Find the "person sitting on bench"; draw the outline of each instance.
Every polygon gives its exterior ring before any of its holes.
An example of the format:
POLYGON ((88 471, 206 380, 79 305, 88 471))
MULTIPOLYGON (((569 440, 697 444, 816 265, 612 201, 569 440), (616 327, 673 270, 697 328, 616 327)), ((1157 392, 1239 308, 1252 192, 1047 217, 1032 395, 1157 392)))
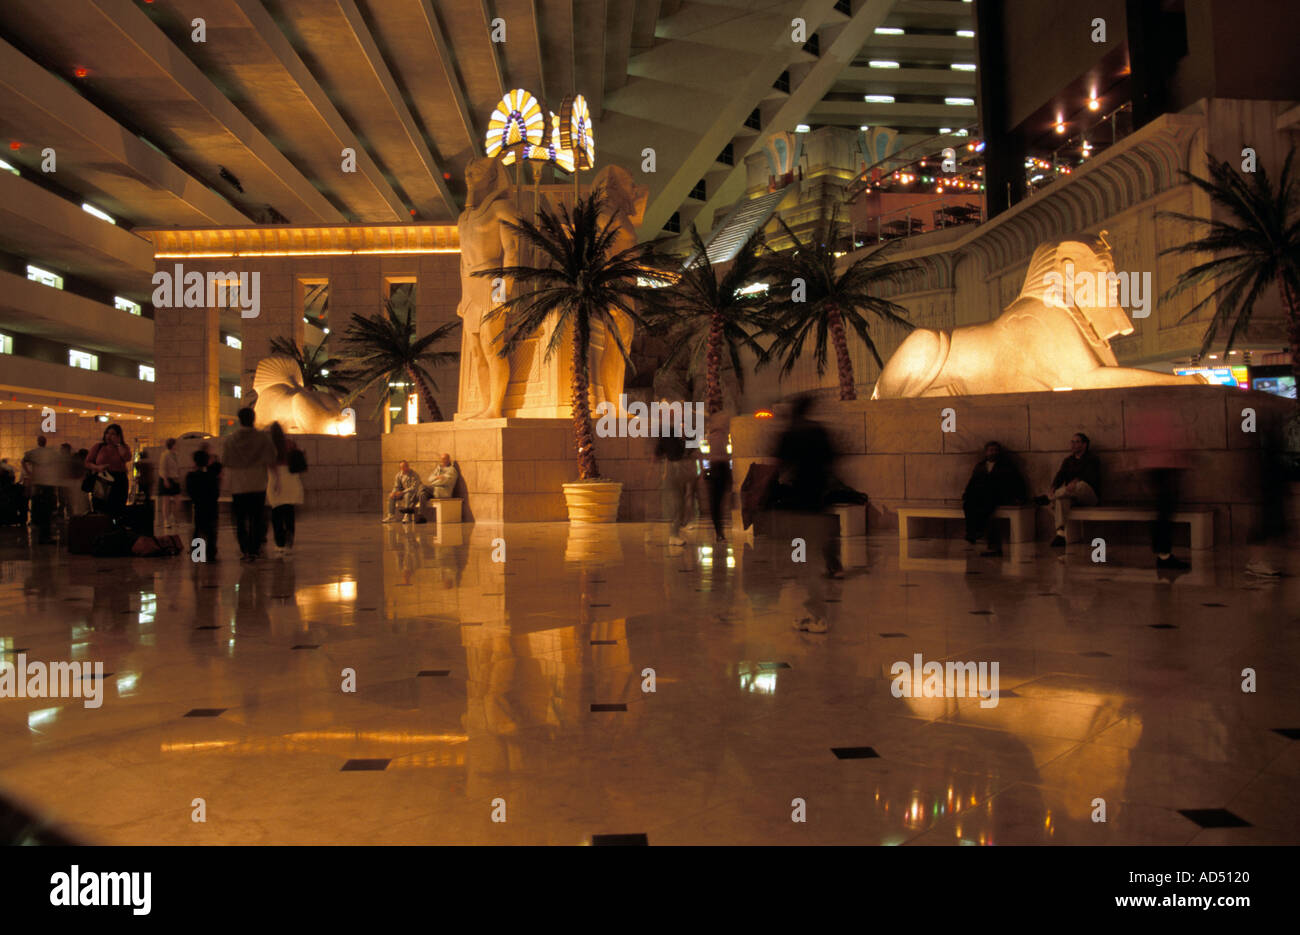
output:
POLYGON ((1000 556, 1002 552, 998 527, 992 521, 996 508, 1021 502, 1025 495, 1024 479, 1010 457, 1006 456, 998 442, 991 441, 985 444, 983 460, 976 464, 963 494, 963 506, 966 522, 966 540, 973 545, 981 536, 987 535, 988 550, 980 554, 986 556, 1000 556))
POLYGON ((1070 506, 1090 507, 1098 504, 1100 491, 1100 461, 1090 450, 1090 439, 1082 432, 1073 435, 1070 442, 1071 454, 1065 458, 1052 481, 1049 495, 1037 497, 1035 501, 1038 505, 1046 505, 1050 502, 1053 507, 1055 519, 1055 535, 1051 543, 1052 547, 1064 547, 1066 543, 1065 534, 1066 520, 1070 506))
POLYGON ((403 460, 395 477, 393 487, 387 499, 386 515, 383 522, 392 523, 397 521, 397 512, 402 512, 402 522, 412 522, 412 515, 417 505, 420 488, 420 478, 411 468, 408 461, 403 460))
POLYGON ((447 499, 451 497, 459 477, 458 469, 453 465, 450 454, 444 453, 441 457, 440 461, 429 478, 428 483, 424 489, 425 496, 437 499, 447 499))

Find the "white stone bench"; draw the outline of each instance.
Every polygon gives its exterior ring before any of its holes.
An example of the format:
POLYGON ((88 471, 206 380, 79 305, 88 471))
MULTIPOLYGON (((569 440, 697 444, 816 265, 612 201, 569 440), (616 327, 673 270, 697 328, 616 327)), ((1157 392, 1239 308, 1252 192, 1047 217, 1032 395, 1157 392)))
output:
MULTIPOLYGON (((899 527, 900 550, 904 550, 911 537, 911 520, 924 518, 965 519, 964 511, 961 506, 927 505, 925 506, 901 506, 897 508, 899 527)), ((1031 505, 999 506, 994 512, 994 518, 1007 518, 1010 522, 1012 543, 1033 542, 1035 535, 1035 508, 1031 505)))
MULTIPOLYGON (((1073 507, 1068 511, 1065 534, 1067 542, 1076 542, 1081 540, 1079 525, 1082 521, 1098 522, 1154 522, 1157 517, 1157 511, 1151 508, 1119 506, 1099 507, 1073 507)), ((1213 542, 1214 512, 1209 510, 1174 512, 1172 519, 1173 523, 1190 525, 1190 548, 1194 550, 1212 549, 1213 542)))
POLYGON ((463 500, 459 498, 431 498, 422 499, 420 515, 427 515, 430 511, 434 514, 432 518, 437 525, 448 523, 457 524, 462 522, 462 510, 463 500))
POLYGON ((865 504, 835 504, 828 510, 838 516, 839 523, 839 537, 844 538, 858 536, 865 536, 867 531, 867 508, 865 504))

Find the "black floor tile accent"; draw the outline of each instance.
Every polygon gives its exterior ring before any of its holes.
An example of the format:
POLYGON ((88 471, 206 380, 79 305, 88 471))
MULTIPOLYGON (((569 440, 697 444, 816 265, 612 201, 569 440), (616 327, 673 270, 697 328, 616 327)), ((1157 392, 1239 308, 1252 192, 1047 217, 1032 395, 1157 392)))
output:
POLYGON ((1300 740, 1300 728, 1278 728, 1273 730, 1277 733, 1292 740, 1300 740))
POLYGON ((357 758, 347 760, 341 768, 341 771, 384 771, 391 762, 391 758, 357 758))
POLYGON ((592 834, 592 846, 648 846, 648 837, 644 834, 592 834))
POLYGON ((184 717, 191 717, 195 718, 208 717, 218 717, 229 709, 223 708, 195 708, 186 713, 184 717))
POLYGON ((595 608, 602 608, 609 607, 612 605, 608 603, 591 603, 588 607, 595 608))
POLYGON ((841 603, 843 599, 828 598, 824 599, 824 603, 841 603))
POLYGON ((1202 605, 1204 607, 1219 608, 1227 607, 1227 605, 1222 603, 1210 602, 1203 602, 1202 605))
POLYGON ((294 650, 312 650, 320 648, 319 644, 298 644, 291 647, 294 650))
POLYGON ((600 645, 617 645, 618 641, 616 640, 591 640, 589 644, 595 646, 600 645))
POLYGON ((899 585, 899 587, 904 588, 911 588, 920 587, 920 585, 915 583, 904 583, 899 585))
POLYGON ((1252 825, 1226 809, 1179 809, 1179 813, 1195 823, 1202 828, 1231 828, 1252 827, 1252 825))
POLYGON ((441 677, 450 675, 450 670, 422 670, 417 673, 417 677, 441 677))
POLYGON ((1102 651, 1090 651, 1078 653, 1081 656, 1091 658, 1109 658, 1112 654, 1102 651))
POLYGON ((788 662, 759 662, 758 665, 761 670, 787 669, 792 668, 788 662))
POLYGON ((627 712, 627 707, 626 703, 610 703, 604 704, 592 703, 589 710, 594 713, 609 712, 627 712))
POLYGON ((221 627, 217 625, 205 625, 194 628, 197 630, 204 631, 221 629, 221 627))
POLYGON ((995 613, 993 611, 985 610, 976 610, 968 612, 972 615, 992 615, 995 613))
POLYGON ((901 632, 882 632, 877 635, 883 638, 905 638, 908 634, 901 632))
POLYGON ((1160 623, 1158 624, 1153 624, 1149 625, 1148 624, 1149 628, 1158 629, 1175 629, 1179 628, 1175 625, 1164 623, 1160 623))
POLYGON ((879 758, 879 754, 871 747, 867 746, 865 747, 845 747, 831 748, 831 752, 839 759, 860 759, 879 758))

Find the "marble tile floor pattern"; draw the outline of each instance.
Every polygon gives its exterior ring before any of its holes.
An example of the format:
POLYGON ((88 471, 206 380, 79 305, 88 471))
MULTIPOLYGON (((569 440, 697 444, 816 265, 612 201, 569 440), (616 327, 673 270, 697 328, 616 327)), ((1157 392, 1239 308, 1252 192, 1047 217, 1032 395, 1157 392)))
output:
MULTIPOLYGON (((1061 558, 1041 543, 1019 560, 979 558, 960 541, 923 540, 905 570, 891 535, 846 541, 849 575, 828 585, 831 631, 823 636, 793 630, 804 596, 785 551, 772 552, 741 537, 718 548, 700 531, 684 550, 667 547, 665 526, 644 523, 581 529, 562 524, 384 527, 375 518, 302 516, 295 555, 241 566, 226 541, 222 561, 205 566, 175 559, 100 559, 27 544, 23 529, 0 529, 0 647, 6 659, 103 661, 105 703, 89 710, 77 699, 0 699, 0 797, 82 842, 115 844, 1275 844, 1300 842, 1300 577, 1264 582, 1243 575, 1245 556, 1221 549, 1177 581, 1157 579, 1148 551, 1115 549, 1103 570, 1078 546, 1061 558), (919 652, 925 660, 998 660, 1001 695, 995 708, 975 698, 894 698, 889 668, 919 652), (1244 667, 1256 669, 1258 692, 1240 690, 1244 667), (1096 797, 1106 799, 1107 822, 1091 821, 1096 797), (191 821, 195 798, 206 801, 207 822, 191 821), (806 822, 791 821, 796 797, 805 800, 806 822), (355 671, 355 692, 342 691, 345 668, 355 671), (642 691, 653 668, 656 692, 642 691)), ((1295 554, 1277 548, 1268 557, 1294 575, 1295 554)))

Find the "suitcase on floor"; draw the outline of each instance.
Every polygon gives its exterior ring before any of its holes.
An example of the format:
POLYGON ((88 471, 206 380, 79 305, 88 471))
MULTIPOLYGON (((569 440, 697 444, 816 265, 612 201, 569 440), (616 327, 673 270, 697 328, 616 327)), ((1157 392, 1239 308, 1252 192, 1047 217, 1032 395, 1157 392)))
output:
POLYGON ((92 554, 94 542, 98 538, 112 531, 114 527, 112 519, 104 514, 91 513, 70 517, 67 527, 68 550, 74 554, 92 554))
POLYGON ((125 506, 119 524, 140 536, 152 535, 154 530, 154 504, 152 500, 144 503, 129 504, 125 506))

